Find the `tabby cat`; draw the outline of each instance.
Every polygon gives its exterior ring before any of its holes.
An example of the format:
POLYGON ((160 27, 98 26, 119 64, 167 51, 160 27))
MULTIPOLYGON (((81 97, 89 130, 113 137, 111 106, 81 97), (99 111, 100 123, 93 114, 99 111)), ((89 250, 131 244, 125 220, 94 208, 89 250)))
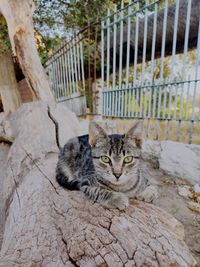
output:
POLYGON ((61 150, 60 152, 56 170, 56 179, 60 185, 70 190, 80 190, 90 199, 95 202, 97 202, 109 208, 117 208, 121 210, 125 209, 129 204, 129 198, 134 198, 148 202, 150 202, 157 197, 157 191, 156 186, 150 184, 143 171, 141 155, 142 131, 142 124, 139 122, 134 125, 125 135, 116 134, 108 135, 102 127, 95 122, 91 122, 89 128, 89 135, 82 136, 69 140, 61 150))

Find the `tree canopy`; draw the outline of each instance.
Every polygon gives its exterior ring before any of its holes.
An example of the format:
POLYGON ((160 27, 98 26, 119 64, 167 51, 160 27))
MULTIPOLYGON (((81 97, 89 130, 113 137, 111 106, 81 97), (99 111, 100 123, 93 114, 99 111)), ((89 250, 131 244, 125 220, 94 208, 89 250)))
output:
POLYGON ((63 39, 70 38, 73 34, 79 30, 88 26, 88 24, 93 24, 99 19, 105 16, 107 8, 109 7, 113 10, 114 4, 120 5, 121 0, 115 0, 111 1, 107 0, 94 0, 96 1, 86 0, 88 1, 82 0, 77 1, 75 0, 35 0, 36 8, 34 15, 34 26, 36 31, 41 35, 44 45, 44 49, 40 47, 39 48, 40 55, 44 63, 49 53, 53 48, 61 43, 63 39))

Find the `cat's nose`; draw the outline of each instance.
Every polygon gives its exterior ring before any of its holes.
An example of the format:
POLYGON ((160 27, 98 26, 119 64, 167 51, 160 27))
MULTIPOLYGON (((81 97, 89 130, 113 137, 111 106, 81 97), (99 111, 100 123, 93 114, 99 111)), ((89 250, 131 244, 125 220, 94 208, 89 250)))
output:
POLYGON ((119 179, 122 174, 123 173, 113 173, 117 180, 119 179))

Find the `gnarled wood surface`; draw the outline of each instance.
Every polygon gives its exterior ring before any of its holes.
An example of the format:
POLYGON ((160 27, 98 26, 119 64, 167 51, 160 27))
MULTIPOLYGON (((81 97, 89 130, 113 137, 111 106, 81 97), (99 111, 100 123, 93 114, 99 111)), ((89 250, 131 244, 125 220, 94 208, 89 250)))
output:
MULTIPOLYGON (((136 201, 132 201, 130 206, 123 212, 116 210, 108 210, 97 204, 91 203, 78 192, 72 192, 59 187, 55 180, 55 168, 57 161, 58 149, 56 145, 54 124, 48 115, 46 104, 33 103, 28 105, 23 105, 11 119, 11 125, 15 140, 9 151, 6 178, 4 183, 6 218, 5 230, 0 257, 0 266, 4 267, 21 266, 25 267, 46 266, 50 267, 75 266, 82 266, 86 267, 95 266, 181 266, 190 267, 197 265, 184 241, 184 233, 182 225, 170 215, 155 206, 136 201)), ((76 120, 69 111, 61 107, 50 107, 51 116, 57 120, 61 131, 60 137, 67 139, 74 135, 81 134, 76 120), (60 121, 65 118, 61 125, 60 121)))
POLYGON ((53 95, 50 89, 48 81, 40 61, 35 43, 33 26, 32 15, 34 11, 34 0, 0 0, 0 11, 5 18, 8 26, 8 30, 11 43, 13 51, 16 55, 18 59, 21 68, 28 84, 31 89, 33 96, 33 100, 41 100, 53 103, 54 100, 53 95))
POLYGON ((21 104, 21 98, 18 90, 17 83, 15 75, 14 67, 11 55, 10 53, 0 53, 0 93, 2 101, 3 107, 4 112, 8 114, 15 111, 21 104))

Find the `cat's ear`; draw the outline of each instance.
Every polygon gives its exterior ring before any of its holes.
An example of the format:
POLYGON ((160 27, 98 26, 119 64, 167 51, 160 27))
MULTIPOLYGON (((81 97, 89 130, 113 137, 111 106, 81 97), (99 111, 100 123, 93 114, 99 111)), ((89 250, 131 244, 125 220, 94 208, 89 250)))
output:
POLYGON ((94 147, 100 145, 107 140, 108 136, 104 129, 98 124, 96 122, 92 121, 91 121, 89 125, 89 142, 92 147, 94 147))
POLYGON ((141 148, 142 144, 142 135, 143 127, 143 123, 142 121, 138 121, 138 122, 134 124, 135 125, 131 127, 128 131, 125 136, 126 138, 131 140, 134 141, 137 147, 141 148))

